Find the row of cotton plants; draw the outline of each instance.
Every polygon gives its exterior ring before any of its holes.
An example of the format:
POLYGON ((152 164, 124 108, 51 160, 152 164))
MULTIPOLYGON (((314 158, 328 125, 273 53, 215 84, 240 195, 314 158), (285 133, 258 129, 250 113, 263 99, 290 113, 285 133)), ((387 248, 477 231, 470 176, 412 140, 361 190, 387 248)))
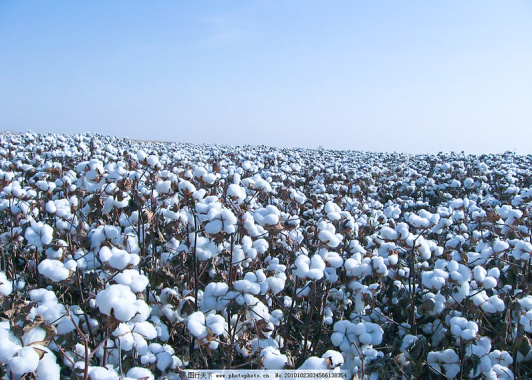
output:
POLYGON ((532 199, 532 157, 510 153, 478 156, 460 154, 414 155, 340 151, 138 142, 91 134, 63 135, 27 133, 0 135, 0 303, 0 376, 8 378, 40 378, 127 379, 180 378, 186 369, 291 369, 348 370, 353 378, 366 379, 452 378, 523 379, 532 377, 531 211, 532 199))

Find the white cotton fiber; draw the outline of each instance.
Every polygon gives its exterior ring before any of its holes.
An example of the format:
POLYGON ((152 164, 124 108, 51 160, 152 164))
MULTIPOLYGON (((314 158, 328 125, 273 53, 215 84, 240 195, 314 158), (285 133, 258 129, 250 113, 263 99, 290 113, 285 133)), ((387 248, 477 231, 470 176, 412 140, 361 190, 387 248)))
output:
POLYGON ((51 352, 47 352, 42 358, 39 362, 37 369, 36 376, 37 380, 60 380, 60 372, 61 368, 57 363, 55 355, 51 352))
POLYGON ((97 294, 96 299, 97 304, 101 312, 107 315, 113 314, 119 321, 129 321, 136 314, 138 309, 136 303, 137 299, 128 286, 120 284, 114 284, 97 294))
POLYGON ((150 370, 146 368, 138 367, 133 367, 135 368, 131 368, 127 373, 127 378, 137 379, 150 380, 154 380, 154 376, 150 370))
POLYGON ((44 259, 38 266, 39 273, 46 277, 54 282, 59 282, 65 280, 70 276, 71 272, 64 266, 63 262, 56 260, 44 259))
POLYGON ((198 311, 198 312, 193 313, 187 317, 187 327, 193 335, 199 338, 205 338, 208 332, 207 332, 205 324, 205 316, 202 312, 198 311))
POLYGON ((12 281, 9 281, 3 271, 0 271, 0 294, 4 296, 7 296, 11 294, 13 288, 12 285, 12 281))
POLYGON ((36 370, 38 366, 39 362, 39 355, 36 350, 32 347, 24 347, 18 351, 17 355, 12 357, 8 362, 8 366, 10 370, 16 375, 21 375, 28 372, 32 372, 36 370))

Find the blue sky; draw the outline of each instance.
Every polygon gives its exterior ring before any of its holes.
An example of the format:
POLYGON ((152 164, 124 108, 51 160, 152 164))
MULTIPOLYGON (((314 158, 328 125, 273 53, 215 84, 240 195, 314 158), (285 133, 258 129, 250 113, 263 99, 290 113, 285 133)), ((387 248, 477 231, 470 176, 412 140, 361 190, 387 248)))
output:
POLYGON ((129 0, 95 1, 1 0, 0 11, 0 130, 69 133, 87 131, 140 139, 239 145, 245 144, 418 153, 463 150, 467 153, 493 153, 512 150, 527 155, 532 151, 532 1, 471 0, 353 1, 135 1, 129 0))

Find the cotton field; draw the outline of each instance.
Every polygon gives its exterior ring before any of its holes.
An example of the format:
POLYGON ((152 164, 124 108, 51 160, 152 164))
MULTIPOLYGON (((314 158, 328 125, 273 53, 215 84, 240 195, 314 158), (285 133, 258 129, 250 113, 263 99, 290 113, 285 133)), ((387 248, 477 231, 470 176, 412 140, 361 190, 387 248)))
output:
POLYGON ((293 369, 348 370, 353 379, 443 379, 447 378, 532 379, 531 211, 532 201, 532 157, 511 153, 477 156, 454 153, 418 155, 319 150, 139 142, 91 134, 46 135, 31 133, 0 135, 0 304, 0 374, 3 378, 74 379, 179 379, 185 369, 293 369))

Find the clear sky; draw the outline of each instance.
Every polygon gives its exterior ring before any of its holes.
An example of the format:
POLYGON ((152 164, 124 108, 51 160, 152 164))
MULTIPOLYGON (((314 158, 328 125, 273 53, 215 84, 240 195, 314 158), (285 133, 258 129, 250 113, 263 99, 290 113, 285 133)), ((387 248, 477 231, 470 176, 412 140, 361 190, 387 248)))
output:
POLYGON ((532 1, 460 0, 246 1, 242 0, 176 1, 94 0, 90 1, 0 0, 0 130, 69 133, 88 131, 130 138, 198 143, 246 144, 417 153, 463 150, 467 153, 494 153, 512 150, 522 154, 532 154, 532 1))

